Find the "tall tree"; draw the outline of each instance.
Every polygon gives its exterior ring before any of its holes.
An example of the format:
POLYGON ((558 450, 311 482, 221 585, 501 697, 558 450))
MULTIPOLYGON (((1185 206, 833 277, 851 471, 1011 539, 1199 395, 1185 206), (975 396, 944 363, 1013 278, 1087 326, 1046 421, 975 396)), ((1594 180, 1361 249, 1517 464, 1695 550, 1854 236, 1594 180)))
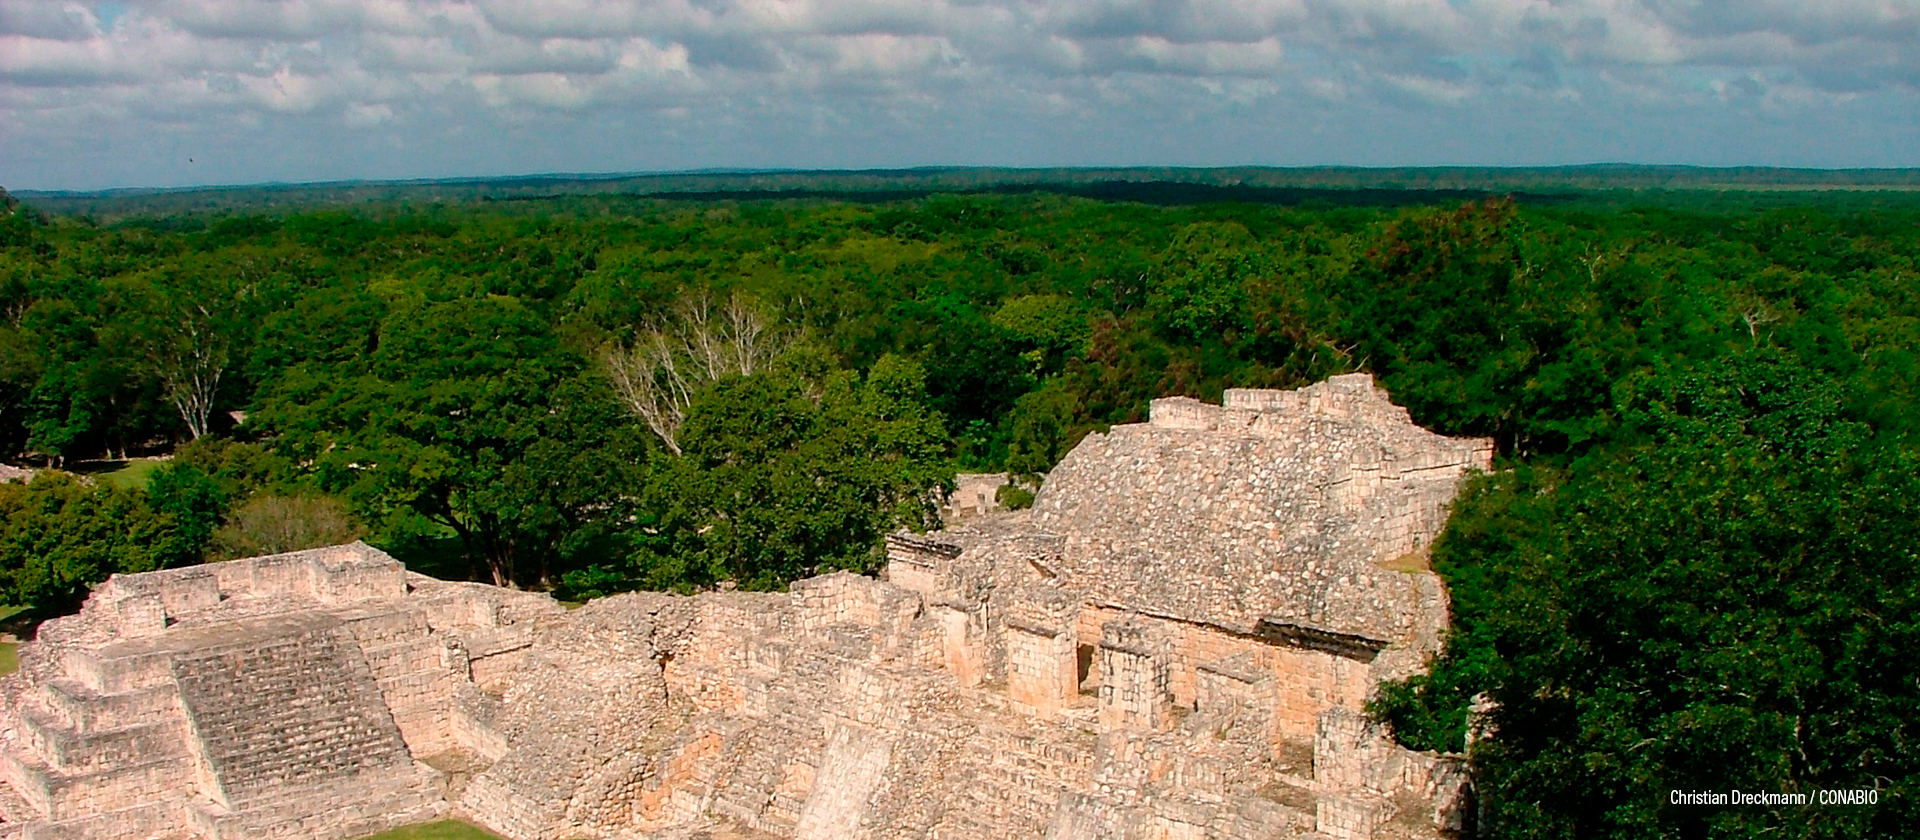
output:
POLYGON ((758 304, 738 292, 717 307, 710 293, 704 291, 683 300, 668 320, 641 330, 631 346, 609 344, 600 355, 609 378, 625 405, 653 431, 673 455, 682 454, 678 433, 697 394, 709 384, 727 376, 749 376, 765 369, 786 347, 790 338, 777 330, 758 304))
POLYGON ((201 262, 191 263, 123 281, 120 286, 138 323, 130 336, 144 349, 151 369, 161 384, 164 398, 175 409, 193 440, 208 434, 223 378, 231 364, 238 334, 249 325, 251 288, 218 266, 201 262))
POLYGON ((499 586, 543 584, 553 576, 553 563, 582 530, 616 513, 624 479, 643 459, 641 443, 625 430, 608 392, 581 376, 581 359, 561 349, 535 314, 513 298, 491 296, 440 301, 401 301, 381 325, 379 345, 365 373, 327 365, 299 365, 280 378, 259 420, 292 460, 308 462, 319 486, 354 500, 365 518, 377 522, 405 509, 454 533, 477 569, 499 586))
POLYGON ((944 463, 946 436, 941 418, 925 409, 924 373, 912 362, 889 356, 879 360, 864 379, 848 370, 828 374, 814 397, 798 378, 778 371, 723 379, 699 396, 683 430, 687 451, 658 470, 645 506, 659 512, 665 545, 643 548, 638 561, 643 578, 664 565, 670 575, 694 584, 729 579, 748 589, 775 589, 803 576, 841 567, 871 571, 881 537, 896 527, 924 528, 938 522, 935 504, 951 486, 951 468, 944 463))

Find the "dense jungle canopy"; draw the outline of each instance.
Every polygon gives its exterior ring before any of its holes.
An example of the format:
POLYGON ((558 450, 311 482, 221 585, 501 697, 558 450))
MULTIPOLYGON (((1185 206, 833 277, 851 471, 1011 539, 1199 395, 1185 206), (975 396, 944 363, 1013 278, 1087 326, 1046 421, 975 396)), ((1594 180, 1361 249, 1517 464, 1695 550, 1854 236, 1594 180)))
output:
POLYGON ((802 197, 601 195, 91 217, 50 213, 7 199, 0 231, 0 460, 46 469, 29 484, 0 485, 0 592, 45 614, 70 609, 105 575, 363 537, 431 573, 549 589, 568 599, 639 588, 772 588, 826 569, 874 570, 885 532, 935 524, 932 501, 956 471, 1009 471, 1038 480, 1087 431, 1143 419, 1150 398, 1181 393, 1216 400, 1224 387, 1298 387, 1339 372, 1371 371, 1425 427, 1497 440, 1497 471, 1471 480, 1430 560, 1455 597, 1455 634, 1433 673, 1385 689, 1372 709, 1410 747, 1472 751, 1487 837, 1900 837, 1920 826, 1920 411, 1920 202, 1897 194, 1674 194, 1521 201, 1405 192, 1341 202, 1302 192, 1282 202, 1179 188, 1146 202, 1044 192, 802 197), (1671 806, 1669 790, 1878 788, 1875 807, 1671 806), (76 476, 131 455, 172 455, 142 484, 76 476))

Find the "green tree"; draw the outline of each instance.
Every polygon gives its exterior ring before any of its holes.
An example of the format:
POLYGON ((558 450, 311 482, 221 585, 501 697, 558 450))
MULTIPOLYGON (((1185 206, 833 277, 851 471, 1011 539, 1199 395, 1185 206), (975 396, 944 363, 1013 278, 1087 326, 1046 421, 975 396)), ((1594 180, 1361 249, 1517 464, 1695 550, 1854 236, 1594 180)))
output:
POLYGON ((1037 379, 1059 371, 1067 359, 1084 353, 1091 334, 1091 325, 1086 314, 1069 299, 1056 295, 1027 295, 1007 299, 991 316, 991 322, 1005 331, 1023 350, 1021 356, 1030 366, 1032 376, 1037 379))
POLYGON ((454 533, 474 565, 498 585, 541 584, 555 577, 554 565, 574 528, 608 510, 603 503, 619 496, 617 463, 633 463, 637 442, 628 437, 615 440, 625 423, 593 406, 611 407, 610 395, 581 379, 582 360, 557 348, 551 333, 519 300, 486 296, 442 302, 403 302, 383 323, 379 344, 365 373, 335 379, 332 368, 302 365, 282 377, 261 416, 261 426, 276 433, 284 458, 308 462, 317 487, 351 498, 366 519, 378 522, 409 511, 454 533), (585 487, 596 480, 612 486, 585 487))
POLYGON ((901 526, 924 529, 937 522, 936 502, 951 485, 951 471, 944 461, 946 438, 941 418, 925 408, 924 372, 913 362, 889 356, 879 360, 865 378, 844 370, 827 375, 814 398, 800 379, 780 372, 722 379, 697 398, 684 426, 686 454, 657 472, 647 507, 663 512, 661 525, 671 540, 661 549, 642 550, 641 568, 667 568, 667 574, 694 583, 730 580, 750 589, 776 589, 795 579, 831 569, 873 570, 881 537, 901 526))
POLYGON ((1148 285, 1148 307, 1161 331, 1172 339, 1195 343, 1221 339, 1222 333, 1244 329, 1247 298, 1245 282, 1253 275, 1262 271, 1260 246, 1242 224, 1230 222, 1194 223, 1182 229, 1161 257, 1148 285))
POLYGON ((1704 370, 1678 370, 1645 387, 1646 403, 1633 410, 1646 436, 1639 445, 1579 462, 1564 480, 1535 474, 1488 478, 1467 497, 1436 549, 1436 564, 1455 594, 1456 634, 1432 675, 1387 688, 1375 708, 1410 744, 1458 749, 1469 696, 1482 691, 1495 702, 1494 736, 1472 751, 1490 837, 1891 836, 1920 816, 1912 797, 1920 772, 1907 749, 1920 708, 1920 670, 1904 652, 1920 641, 1920 533, 1911 527, 1920 495, 1920 458, 1869 440, 1866 427, 1847 418, 1832 386, 1787 358, 1759 351, 1704 370), (1811 791, 1858 787, 1881 788, 1883 806, 1873 809, 1671 807, 1669 789, 1811 791))
POLYGON ((169 463, 154 471, 147 484, 146 493, 150 507, 158 514, 171 520, 167 542, 155 547, 162 565, 173 566, 194 564, 203 560, 229 501, 228 497, 214 478, 198 468, 187 464, 169 463))
POLYGON ((0 484, 0 579, 10 603, 29 606, 44 617, 77 609, 92 586, 114 573, 147 571, 162 566, 166 547, 171 544, 171 521, 148 508, 140 492, 90 485, 63 473, 45 472, 28 484, 0 484))
POLYGON ((1010 439, 1007 467, 1012 473, 1029 478, 1037 478, 1051 469, 1091 428, 1081 417, 1082 410, 1076 395, 1061 383, 1054 382, 1020 398, 1009 417, 1010 439))

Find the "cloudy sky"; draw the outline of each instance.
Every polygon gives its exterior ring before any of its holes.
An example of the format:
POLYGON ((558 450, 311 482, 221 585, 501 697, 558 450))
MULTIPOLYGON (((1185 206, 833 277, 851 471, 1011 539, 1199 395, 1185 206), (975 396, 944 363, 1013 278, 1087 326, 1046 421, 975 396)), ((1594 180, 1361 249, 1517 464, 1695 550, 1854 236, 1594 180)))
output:
POLYGON ((919 165, 1552 164, 1610 161, 1717 165, 1920 166, 1920 0, 99 0, 0 0, 0 185, 16 190, 735 167, 883 167, 919 165))

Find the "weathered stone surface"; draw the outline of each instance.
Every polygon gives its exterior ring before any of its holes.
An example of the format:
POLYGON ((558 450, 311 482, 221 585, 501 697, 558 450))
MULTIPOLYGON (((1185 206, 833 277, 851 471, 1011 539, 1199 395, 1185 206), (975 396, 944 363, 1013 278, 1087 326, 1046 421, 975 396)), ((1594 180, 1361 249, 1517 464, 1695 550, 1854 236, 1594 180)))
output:
POLYGON ((524 623, 560 610, 549 598, 412 576, 388 556, 359 543, 326 549, 118 577, 98 587, 79 614, 44 623, 36 640, 21 646, 21 671, 0 681, 0 835, 33 838, 331 838, 356 836, 446 813, 441 774, 415 759, 463 749, 472 710, 490 702, 470 681, 474 650, 507 658, 531 640, 524 623))
POLYGON ((1156 401, 1152 422, 1089 438, 1060 465, 1030 513, 983 515, 937 534, 892 536, 884 581, 842 573, 796 582, 786 594, 620 595, 566 613, 541 596, 424 580, 362 545, 119 578, 101 587, 80 616, 53 622, 23 652, 24 672, 5 681, 0 837, 336 837, 449 809, 515 839, 684 838, 1153 840, 1437 837, 1463 828, 1466 777, 1458 759, 1396 748, 1358 711, 1379 681, 1425 667, 1447 623, 1444 591, 1415 559, 1438 531, 1460 475, 1488 463, 1489 446, 1422 432, 1365 377, 1341 377, 1297 392, 1230 391, 1224 407, 1180 399, 1156 401))
POLYGON ((1011 482, 1010 474, 1004 473, 961 473, 955 476, 955 486, 942 509, 942 515, 950 522, 960 519, 998 512, 1005 510, 998 500, 999 490, 1011 482))

